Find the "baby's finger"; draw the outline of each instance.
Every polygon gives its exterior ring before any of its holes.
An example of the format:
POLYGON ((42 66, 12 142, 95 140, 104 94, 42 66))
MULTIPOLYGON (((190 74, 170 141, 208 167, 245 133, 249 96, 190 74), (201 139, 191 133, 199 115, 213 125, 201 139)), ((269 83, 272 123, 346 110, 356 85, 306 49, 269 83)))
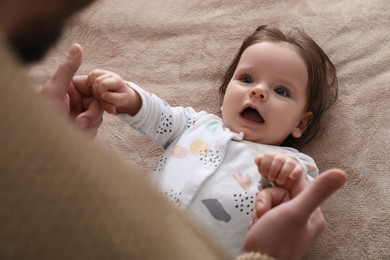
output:
POLYGON ((126 100, 127 95, 123 93, 107 92, 106 92, 101 95, 102 100, 104 100, 104 101, 112 104, 118 107, 126 105, 126 100))
POLYGON ((290 160, 286 160, 283 165, 281 169, 279 174, 276 179, 276 183, 279 185, 281 185, 285 184, 289 177, 292 171, 294 170, 296 163, 290 160))
POLYGON ((262 175, 267 178, 268 176, 269 171, 272 163, 273 157, 273 156, 269 154, 265 154, 262 156, 261 163, 259 166, 259 170, 262 175))
POLYGON ((88 81, 90 85, 92 85, 98 77, 102 76, 103 75, 108 74, 108 71, 99 69, 96 69, 92 71, 88 74, 88 81))
POLYGON ((278 176, 280 173, 280 171, 283 167, 285 160, 285 159, 283 156, 279 155, 275 155, 270 166, 268 173, 268 180, 273 181, 275 181, 278 176))
POLYGON ((260 167, 262 163, 263 155, 259 155, 255 157, 255 163, 260 170, 260 167))
POLYGON ((97 90, 97 86, 101 83, 96 81, 99 77, 106 75, 107 75, 107 71, 102 70, 98 69, 96 69, 92 71, 87 75, 87 84, 90 89, 91 92, 94 97, 99 98, 99 94, 97 90))
POLYGON ((100 99, 102 94, 108 91, 110 91, 110 80, 112 77, 112 75, 108 74, 103 74, 96 78, 92 86, 94 93, 95 97, 97 97, 100 99))
POLYGON ((296 164, 294 168, 289 175, 289 179, 293 181, 297 180, 302 177, 303 173, 304 173, 304 169, 303 168, 300 164, 296 164))

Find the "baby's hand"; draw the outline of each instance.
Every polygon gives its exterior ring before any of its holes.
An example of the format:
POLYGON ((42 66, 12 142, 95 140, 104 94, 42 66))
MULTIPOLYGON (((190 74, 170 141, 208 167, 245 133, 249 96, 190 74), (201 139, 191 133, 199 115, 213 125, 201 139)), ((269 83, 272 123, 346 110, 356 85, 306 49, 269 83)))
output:
POLYGON ((109 71, 101 70, 96 69, 88 74, 88 82, 92 89, 92 93, 95 98, 99 101, 103 109, 109 113, 115 114, 118 113, 118 108, 126 106, 129 102, 129 94, 130 90, 127 85, 127 84, 120 76, 115 73, 109 71))
POLYGON ((280 187, 282 187, 290 191, 292 190, 294 186, 298 184, 301 179, 304 179, 304 170, 301 164, 297 160, 292 157, 283 154, 275 153, 266 153, 256 157, 255 162, 261 175, 269 181, 280 187))

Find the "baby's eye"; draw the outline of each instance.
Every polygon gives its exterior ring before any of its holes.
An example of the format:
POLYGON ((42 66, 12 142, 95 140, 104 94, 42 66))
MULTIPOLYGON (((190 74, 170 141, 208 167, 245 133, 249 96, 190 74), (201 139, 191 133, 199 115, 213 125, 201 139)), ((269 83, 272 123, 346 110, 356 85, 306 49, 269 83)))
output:
POLYGON ((279 95, 284 97, 288 97, 290 96, 289 92, 286 88, 282 87, 278 87, 274 89, 274 92, 279 95))
POLYGON ((254 81, 252 77, 248 75, 245 75, 241 77, 241 81, 248 84, 253 83, 254 81))

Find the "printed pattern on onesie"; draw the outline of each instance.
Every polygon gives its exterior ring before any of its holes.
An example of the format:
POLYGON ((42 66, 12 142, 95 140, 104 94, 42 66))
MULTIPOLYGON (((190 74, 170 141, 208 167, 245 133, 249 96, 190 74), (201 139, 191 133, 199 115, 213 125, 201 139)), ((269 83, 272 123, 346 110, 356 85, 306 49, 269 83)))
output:
POLYGON ((163 100, 131 83, 130 86, 138 92, 142 99, 143 105, 138 114, 133 117, 126 115, 118 116, 137 130, 138 129, 159 143, 166 150, 149 177, 152 182, 157 185, 161 192, 171 203, 184 210, 204 227, 219 239, 227 242, 233 253, 238 253, 245 235, 254 207, 255 195, 258 191, 257 184, 261 178, 254 160, 255 156, 262 153, 272 151, 285 153, 295 157, 303 164, 307 164, 311 167, 305 167, 307 173, 308 169, 318 171, 312 159, 294 149, 274 146, 270 146, 244 141, 242 133, 235 133, 224 127, 222 119, 214 115, 203 112, 196 112, 193 108, 171 107, 163 100))

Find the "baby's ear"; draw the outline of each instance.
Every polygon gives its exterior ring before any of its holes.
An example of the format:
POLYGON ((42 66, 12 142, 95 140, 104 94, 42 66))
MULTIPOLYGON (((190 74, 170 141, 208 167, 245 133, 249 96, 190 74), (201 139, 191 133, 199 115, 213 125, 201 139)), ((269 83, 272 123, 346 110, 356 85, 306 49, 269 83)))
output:
POLYGON ((313 117, 313 113, 309 111, 303 114, 300 121, 298 125, 293 131, 291 134, 294 138, 300 138, 306 129, 307 129, 311 122, 313 117))

